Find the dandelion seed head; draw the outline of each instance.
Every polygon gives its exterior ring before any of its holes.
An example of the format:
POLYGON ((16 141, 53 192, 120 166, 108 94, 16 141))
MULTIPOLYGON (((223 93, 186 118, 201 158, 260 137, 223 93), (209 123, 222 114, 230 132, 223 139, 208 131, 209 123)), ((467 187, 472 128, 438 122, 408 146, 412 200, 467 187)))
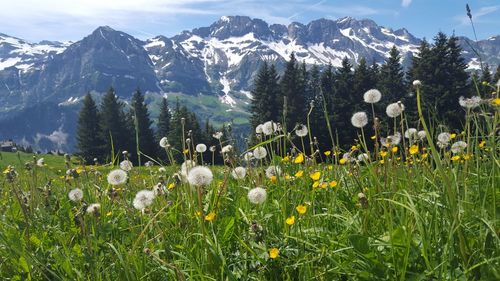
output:
POLYGON ((233 146, 231 145, 227 145, 223 147, 222 146, 221 153, 225 154, 228 153, 229 153, 233 151, 233 146))
POLYGON ((360 162, 367 162, 369 158, 367 153, 361 153, 363 154, 359 154, 357 157, 357 160, 360 162))
POLYGON ((209 150, 212 152, 215 152, 216 151, 216 147, 214 146, 210 146, 209 150))
POLYGON ((405 138, 410 139, 414 139, 416 138, 418 133, 417 129, 413 128, 408 128, 405 132, 404 134, 405 138))
POLYGON ((155 195, 155 196, 164 195, 167 190, 166 186, 162 183, 161 182, 157 184, 152 188, 154 189, 152 189, 155 195))
POLYGON ((368 123, 368 117, 366 113, 364 112, 355 112, 351 118, 351 122, 354 127, 361 128, 367 125, 368 123))
POLYGON ((418 139, 422 141, 423 140, 425 139, 427 135, 425 131, 426 130, 421 130, 417 132, 418 139))
POLYGON ((421 81, 419 80, 415 80, 412 82, 413 86, 418 87, 422 85, 421 81))
POLYGON ((403 104, 399 101, 398 102, 389 104, 386 108, 386 114, 391 118, 395 118, 401 115, 405 108, 403 104))
POLYGON ((263 132, 263 126, 264 125, 260 124, 256 126, 255 130, 256 134, 262 134, 263 132))
POLYGON ((38 158, 36 165, 40 167, 43 167, 45 164, 44 158, 40 158, 39 160, 38 158))
POLYGON ((477 96, 474 96, 470 98, 464 98, 462 95, 459 99, 459 105, 467 109, 472 109, 477 107, 480 106, 480 105, 482 101, 481 97, 477 96))
POLYGON ((241 167, 236 167, 231 173, 234 179, 244 179, 246 175, 246 168, 239 166, 241 167))
POLYGON ((216 132, 212 135, 215 139, 219 140, 223 137, 223 133, 219 131, 220 132, 216 132))
POLYGON ((265 170, 266 176, 266 177, 271 178, 274 176, 276 177, 281 176, 281 168, 278 166, 270 166, 265 170))
POLYGON ((132 170, 133 166, 132 162, 128 160, 123 160, 125 161, 120 162, 120 169, 121 169, 128 172, 128 171, 132 170))
POLYGON ((162 173, 166 173, 166 168, 162 167, 160 167, 159 169, 158 167, 158 172, 164 174, 162 173))
POLYGON ((267 155, 267 149, 261 146, 256 148, 255 148, 253 152, 253 157, 260 160, 261 159, 265 158, 267 155))
POLYGON ((381 99, 382 94, 381 93, 379 90, 375 89, 371 89, 367 91, 363 94, 364 102, 373 104, 379 102, 381 99))
POLYGON ((152 204, 154 199, 155 199, 155 195, 154 191, 148 190, 140 190, 136 195, 133 201, 133 204, 134 208, 141 211, 152 204))
POLYGON ((449 143, 451 139, 451 135, 447 132, 443 132, 439 134, 437 138, 439 142, 440 142, 447 145, 449 143))
POLYGON ((261 187, 257 187, 252 189, 248 192, 247 196, 250 202, 254 204, 261 204, 265 202, 267 198, 267 190, 261 187))
POLYGON ((187 179, 190 185, 198 187, 211 185, 210 184, 213 179, 213 175, 211 170, 208 168, 204 166, 198 166, 191 169, 188 174, 187 179))
POLYGON ((97 214, 99 212, 101 205, 98 203, 94 203, 92 204, 91 204, 87 207, 86 212, 89 214, 97 214))
POLYGON ((165 148, 166 148, 168 144, 169 144, 168 139, 167 137, 164 137, 160 139, 159 143, 160 147, 165 148))
POLYGON ((271 121, 268 121, 264 123, 262 127, 262 130, 265 135, 270 135, 274 133, 278 128, 277 124, 275 122, 271 121))
POLYGON ((73 189, 68 193, 68 195, 69 199, 74 202, 78 202, 82 200, 83 198, 83 191, 81 189, 77 188, 73 189))
POLYGON ((199 153, 203 153, 207 150, 207 146, 204 144, 201 143, 196 146, 196 151, 199 153))
POLYGON ((296 135, 300 137, 304 137, 307 136, 308 132, 308 130, 307 126, 306 126, 302 124, 300 125, 298 125, 295 131, 296 135))
POLYGON ((126 183, 127 179, 127 174, 124 170, 118 169, 114 169, 116 170, 112 170, 108 175, 107 179, 109 184, 114 185, 120 185, 126 183))
POLYGON ((454 154, 456 154, 464 151, 467 147, 467 143, 463 141, 458 141, 454 143, 453 143, 451 147, 451 152, 454 154))
POLYGON ((244 154, 243 159, 247 162, 248 162, 254 159, 254 157, 253 152, 248 152, 244 154))

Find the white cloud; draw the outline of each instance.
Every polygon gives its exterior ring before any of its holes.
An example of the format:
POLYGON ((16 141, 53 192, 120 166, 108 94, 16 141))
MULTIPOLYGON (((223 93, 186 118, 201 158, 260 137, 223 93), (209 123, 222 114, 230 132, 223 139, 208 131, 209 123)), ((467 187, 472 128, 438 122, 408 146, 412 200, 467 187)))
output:
POLYGON ((401 6, 402 5, 403 7, 407 7, 411 5, 410 4, 412 3, 412 0, 402 0, 401 6))

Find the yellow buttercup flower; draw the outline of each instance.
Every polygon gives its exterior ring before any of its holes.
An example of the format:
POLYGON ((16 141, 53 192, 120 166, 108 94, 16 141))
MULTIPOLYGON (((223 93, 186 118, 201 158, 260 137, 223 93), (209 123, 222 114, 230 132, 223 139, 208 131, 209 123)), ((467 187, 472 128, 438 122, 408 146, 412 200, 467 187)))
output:
POLYGON ((168 187, 169 190, 173 190, 171 189, 175 188, 175 183, 170 183, 168 187))
POLYGON ((329 165, 328 168, 328 170, 333 170, 333 165, 329 165))
POLYGON ((376 139, 376 135, 374 135, 370 137, 373 141, 374 140, 376 139))
POLYGON ((384 164, 385 162, 385 160, 383 159, 379 161, 380 164, 384 164))
POLYGON ((453 156, 451 159, 452 161, 456 161, 460 160, 460 156, 456 155, 457 156, 453 156))
POLYGON ((275 176, 271 176, 270 180, 273 184, 274 183, 277 181, 277 177, 275 176))
POLYGON ((320 179, 321 175, 321 174, 318 170, 317 172, 310 174, 310 178, 315 181, 318 181, 320 179))
POLYGON ((189 149, 185 149, 183 152, 184 154, 188 154, 189 153, 189 149))
POLYGON ((464 161, 465 160, 469 160, 471 157, 471 155, 467 154, 463 156, 464 161))
POLYGON ((494 99, 493 99, 492 103, 493 105, 498 106, 500 105, 500 98, 496 98, 494 99))
POLYGON ((354 151, 358 149, 359 148, 355 145, 353 145, 352 147, 351 145, 351 150, 354 151))
POLYGON ((291 215, 293 216, 288 217, 285 222, 286 222, 287 225, 293 225, 295 222, 295 216, 291 215))
POLYGON ((333 188, 337 186, 338 185, 337 181, 334 180, 329 182, 329 186, 333 188))
POLYGON ((484 148, 486 144, 486 143, 483 139, 479 144, 479 148, 484 148))
POLYGON ((330 156, 331 155, 331 151, 325 151, 324 154, 326 156, 330 156))
POLYGON ((457 135, 455 133, 451 133, 453 134, 450 134, 450 139, 455 139, 457 135))
POLYGON ((304 171, 300 170, 299 171, 295 173, 295 177, 302 177, 304 173, 304 171))
POLYGON ((288 162, 289 161, 289 157, 287 156, 285 156, 282 160, 282 162, 288 162))
POLYGON ((387 152, 385 151, 381 151, 380 154, 381 157, 385 157, 387 154, 387 152))
POLYGON ((417 154, 419 150, 418 145, 413 145, 409 148, 409 152, 411 156, 412 155, 417 154))
POLYGON ((269 251, 269 257, 272 259, 276 259, 279 255, 279 249, 275 248, 271 248, 269 251))
POLYGON ((300 152, 294 160, 294 163, 297 164, 303 163, 304 161, 304 155, 301 153, 300 152))
POLYGON ((304 215, 307 211, 307 206, 300 204, 302 205, 298 205, 296 208, 297 212, 302 215, 304 215))
POLYGON ((321 188, 326 189, 326 187, 329 185, 325 182, 322 182, 320 185, 321 188))
POLYGON ((317 188, 319 186, 320 182, 318 181, 316 181, 314 182, 312 187, 315 188, 317 188))
POLYGON ((339 160, 339 164, 343 165, 347 162, 347 158, 343 158, 339 160))
POLYGON ((214 212, 211 212, 205 216, 205 220, 208 221, 212 221, 214 220, 216 215, 215 214, 214 212))
POLYGON ((396 146, 392 147, 391 151, 394 153, 397 153, 398 152, 398 148, 399 147, 396 146))

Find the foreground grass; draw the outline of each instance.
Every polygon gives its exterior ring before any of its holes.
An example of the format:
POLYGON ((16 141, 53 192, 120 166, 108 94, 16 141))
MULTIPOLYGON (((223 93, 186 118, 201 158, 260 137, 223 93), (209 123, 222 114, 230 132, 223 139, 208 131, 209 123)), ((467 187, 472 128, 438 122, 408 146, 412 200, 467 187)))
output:
MULTIPOLYGON (((0 187, 0 277, 9 280, 333 280, 500 280, 499 197, 498 125, 500 118, 497 101, 495 107, 485 104, 483 113, 468 111, 466 129, 449 135, 449 144, 437 149, 435 142, 437 132, 429 131, 421 115, 421 125, 426 129, 427 137, 409 144, 407 140, 380 149, 377 154, 369 152, 363 139, 343 155, 337 149, 317 152, 314 157, 305 155, 306 148, 281 157, 276 153, 293 142, 285 134, 266 136, 260 146, 269 151, 266 158, 246 162, 231 151, 225 154, 227 166, 209 166, 215 179, 201 187, 195 188, 176 175, 179 166, 131 168, 126 184, 111 186, 106 177, 115 166, 82 166, 74 159, 44 155, 44 164, 39 161, 41 155, 2 153, 0 187), (150 205, 136 209, 132 203, 138 191, 153 189, 159 185, 163 188, 150 205), (267 190, 267 199, 260 204, 252 204, 247 192, 257 186, 267 190), (238 180, 231 176, 232 169, 241 165, 246 166, 246 177, 238 180), (70 200, 69 192, 77 187, 83 191, 83 200, 70 200), (466 146, 452 153, 450 145, 466 141, 466 146), (100 208, 92 213, 88 207, 99 202, 100 208), (270 166, 279 166, 280 173, 270 173, 270 166), (323 159, 321 165, 314 160, 323 159)), ((186 158, 203 162, 193 147, 186 150, 186 158)), ((209 162, 210 154, 205 152, 205 163, 209 162)))

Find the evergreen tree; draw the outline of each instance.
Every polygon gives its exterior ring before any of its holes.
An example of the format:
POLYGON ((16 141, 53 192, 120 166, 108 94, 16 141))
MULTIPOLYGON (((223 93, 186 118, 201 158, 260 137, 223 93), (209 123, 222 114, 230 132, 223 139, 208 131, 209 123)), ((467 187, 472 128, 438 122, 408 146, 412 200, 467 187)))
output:
POLYGON ((279 113, 282 106, 279 102, 280 93, 278 83, 279 78, 274 65, 268 66, 267 62, 264 62, 259 71, 255 80, 252 95, 250 111, 252 115, 249 121, 254 129, 258 125, 271 120, 277 122, 281 120, 279 113))
POLYGON ((324 112, 324 98, 321 90, 322 78, 317 65, 315 65, 310 69, 309 90, 309 102, 313 102, 313 108, 310 115, 310 125, 311 135, 317 138, 318 145, 321 151, 323 151, 331 149, 331 141, 330 139, 324 112))
POLYGON ((325 70, 321 73, 320 80, 320 87, 321 99, 319 99, 317 103, 321 106, 321 110, 323 113, 323 119, 325 123, 326 127, 322 127, 328 134, 328 138, 325 137, 322 143, 331 149, 335 144, 335 139, 333 123, 333 114, 334 92, 334 74, 333 67, 331 63, 329 63, 325 70))
POLYGON ((400 63, 401 58, 398 50, 393 46, 390 51, 390 55, 382 66, 380 70, 380 79, 378 84, 378 88, 385 97, 385 105, 398 101, 403 100, 405 96, 406 90, 403 68, 400 63))
POLYGON ((100 135, 103 140, 103 145, 101 146, 105 154, 109 156, 115 155, 120 151, 126 150, 130 151, 133 146, 131 141, 133 136, 133 134, 127 125, 126 117, 123 109, 123 105, 116 97, 114 89, 110 88, 103 98, 101 103, 100 118, 100 135))
POLYGON ((170 124, 172 116, 171 115, 170 110, 169 112, 168 102, 166 98, 162 98, 162 103, 160 109, 160 113, 158 119, 158 123, 157 128, 158 126, 157 135, 157 139, 158 141, 162 138, 167 136, 170 130, 170 124))
POLYGON ((345 148, 349 147, 357 136, 354 127, 351 125, 350 120, 355 110, 354 108, 354 104, 358 104, 363 101, 355 100, 352 87, 354 78, 352 70, 352 66, 347 58, 342 59, 342 65, 340 69, 338 69, 335 75, 335 79, 333 100, 331 112, 332 112, 332 126, 335 128, 337 137, 339 141, 339 145, 345 148))
MULTIPOLYGON (((137 146, 141 153, 153 158, 156 157, 158 150, 158 146, 155 140, 154 133, 151 128, 152 122, 149 117, 148 109, 144 101, 144 97, 138 88, 133 95, 131 104, 132 108, 131 114, 133 115, 134 123, 134 132, 136 133, 135 146, 133 150, 137 156, 137 146)), ((140 156, 137 160, 141 163, 147 161, 148 157, 140 156)))
POLYGON ((80 110, 77 127, 77 143, 79 154, 85 161, 87 163, 91 163, 94 158, 102 158, 102 151, 99 149, 102 147, 103 141, 97 133, 99 130, 99 114, 98 109, 90 93, 89 93, 84 97, 82 109, 80 110))
POLYGON ((286 108, 282 108, 282 116, 286 116, 285 122, 288 131, 294 128, 296 124, 304 122, 307 110, 307 106, 305 106, 306 100, 304 92, 304 78, 301 78, 301 72, 299 68, 294 54, 292 53, 289 60, 286 65, 284 73, 280 81, 280 86, 283 98, 282 101, 284 105, 286 99, 286 108))
POLYGON ((354 100, 360 101, 354 105, 358 108, 361 104, 362 106, 363 96, 366 91, 370 89, 375 88, 375 81, 371 77, 370 69, 367 64, 365 58, 361 58, 358 65, 354 71, 353 90, 354 100))
POLYGON ((492 90, 488 84, 491 84, 493 79, 490 69, 488 64, 485 64, 481 76, 480 81, 477 82, 480 83, 480 87, 479 85, 481 95, 488 95, 491 91, 492 90))

